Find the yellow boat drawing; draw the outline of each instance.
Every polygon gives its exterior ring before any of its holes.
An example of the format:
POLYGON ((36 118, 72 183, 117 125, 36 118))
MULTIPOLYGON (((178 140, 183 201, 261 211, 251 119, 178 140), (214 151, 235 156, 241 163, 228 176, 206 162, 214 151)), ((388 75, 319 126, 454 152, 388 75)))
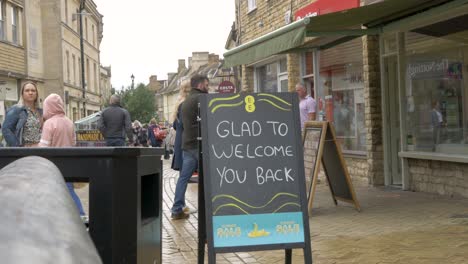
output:
POLYGON ((258 226, 255 222, 254 224, 254 230, 248 233, 248 237, 252 238, 265 237, 269 235, 271 233, 264 230, 265 229, 258 230, 258 226))

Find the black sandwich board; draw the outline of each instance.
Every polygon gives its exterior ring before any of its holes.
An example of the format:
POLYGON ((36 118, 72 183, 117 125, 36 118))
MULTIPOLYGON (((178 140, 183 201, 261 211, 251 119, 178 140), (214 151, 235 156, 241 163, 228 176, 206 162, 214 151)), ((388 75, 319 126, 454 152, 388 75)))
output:
MULTIPOLYGON (((204 188, 206 240, 208 245, 208 263, 215 263, 217 253, 285 249, 286 263, 291 263, 291 248, 303 248, 305 263, 312 263, 307 204, 299 117, 298 96, 294 93, 256 94, 208 94, 200 97, 201 125, 204 188)), ((204 233, 198 238, 204 241, 204 233)), ((199 264, 205 257, 199 258, 199 264)), ((199 247, 199 255, 203 253, 199 247)))
POLYGON ((356 197, 354 189, 339 144, 336 140, 334 128, 331 123, 325 122, 311 121, 304 124, 303 140, 304 148, 307 154, 312 157, 312 163, 311 178, 308 193, 309 204, 307 208, 311 211, 320 169, 320 160, 322 163, 323 167, 334 202, 337 206, 337 200, 353 204, 359 212, 360 207, 356 197))

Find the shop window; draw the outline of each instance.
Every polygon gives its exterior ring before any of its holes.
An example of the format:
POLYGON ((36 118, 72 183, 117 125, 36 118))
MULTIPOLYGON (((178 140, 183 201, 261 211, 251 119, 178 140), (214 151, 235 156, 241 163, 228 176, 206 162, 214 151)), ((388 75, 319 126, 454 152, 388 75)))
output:
POLYGON ((256 0, 248 0, 248 12, 252 11, 256 9, 256 0))
POLYGON ((305 71, 304 74, 305 76, 312 75, 314 74, 313 69, 313 53, 311 52, 306 52, 304 56, 305 61, 304 62, 305 68, 304 66, 305 71))
POLYGON ((5 22, 4 5, 5 5, 4 1, 2 1, 0 0, 0 40, 5 40, 5 22))
POLYGON ((308 94, 315 99, 316 97, 316 93, 314 84, 313 59, 313 52, 307 52, 303 54, 302 59, 302 66, 303 64, 302 71, 302 81, 306 88, 308 94))
POLYGON ((323 119, 332 122, 334 125, 337 139, 341 144, 342 148, 345 152, 358 154, 363 153, 366 149, 366 136, 365 117, 364 94, 363 69, 361 64, 346 64, 348 65, 337 66, 331 69, 323 70, 320 74, 320 79, 322 83, 323 97, 318 99, 319 111, 319 119, 323 119))
POLYGON ((425 151, 452 154, 468 154, 468 124, 468 112, 467 108, 468 102, 466 95, 468 91, 463 68, 467 63, 468 49, 459 47, 457 42, 446 42, 441 39, 437 40, 438 45, 434 45, 436 38, 429 37, 414 33, 409 33, 407 47, 406 88, 406 138, 408 151, 425 151))

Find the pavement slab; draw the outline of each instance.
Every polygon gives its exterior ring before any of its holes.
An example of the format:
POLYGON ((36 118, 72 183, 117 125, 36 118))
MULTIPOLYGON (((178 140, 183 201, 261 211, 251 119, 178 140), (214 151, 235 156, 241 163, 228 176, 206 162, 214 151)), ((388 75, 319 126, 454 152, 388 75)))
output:
MULTIPOLYGON (((378 188, 366 186, 355 186, 357 197, 362 209, 359 213, 351 205, 338 202, 338 207, 334 205, 328 186, 322 181, 317 188, 310 218, 310 228, 313 262, 321 264, 345 264, 349 263, 372 264, 408 263, 415 264, 468 263, 468 199, 442 196, 433 194, 402 191, 395 188, 378 188)), ((197 263, 198 229, 198 213, 192 213, 189 219, 172 221, 170 217, 178 171, 170 170, 170 160, 164 160, 163 193, 163 263, 197 263)), ((263 263, 267 264, 284 263, 284 250, 270 251, 242 252, 217 254, 217 263, 263 263)), ((198 184, 189 184, 186 195, 186 204, 193 209, 198 209, 198 184)), ((76 190, 86 209, 88 206, 88 187, 76 190)), ((293 264, 303 263, 303 250, 293 250, 293 264)))

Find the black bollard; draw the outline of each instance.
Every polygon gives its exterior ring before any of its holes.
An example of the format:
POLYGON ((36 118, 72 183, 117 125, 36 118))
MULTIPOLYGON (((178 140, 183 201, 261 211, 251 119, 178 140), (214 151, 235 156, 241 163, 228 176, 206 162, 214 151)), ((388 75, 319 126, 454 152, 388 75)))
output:
POLYGON ((62 175, 56 166, 46 159, 38 157, 25 157, 11 163, 0 171, 0 249, 1 263, 94 263, 102 263, 95 247, 79 216, 79 213, 68 191, 62 175))
POLYGON ((167 146, 167 144, 166 143, 164 149, 165 147, 164 159, 166 160, 170 159, 170 155, 169 150, 167 146))

